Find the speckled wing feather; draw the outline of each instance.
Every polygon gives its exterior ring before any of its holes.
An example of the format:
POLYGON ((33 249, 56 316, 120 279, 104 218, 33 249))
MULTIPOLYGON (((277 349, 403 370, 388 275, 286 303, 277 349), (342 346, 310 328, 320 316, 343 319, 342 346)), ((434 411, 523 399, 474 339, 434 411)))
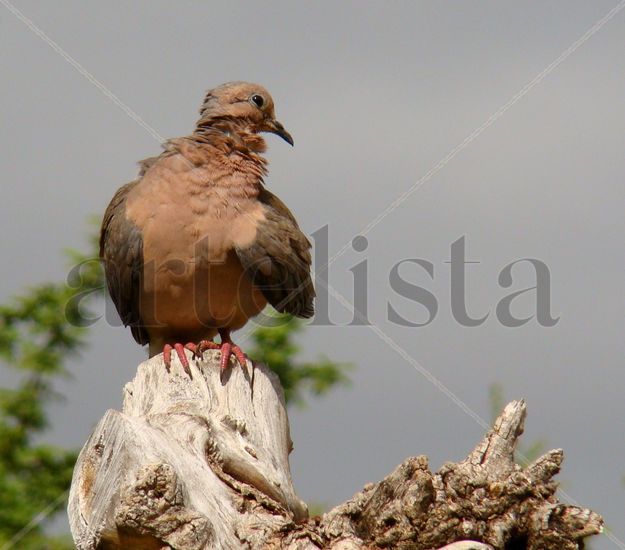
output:
POLYGON ((277 311, 305 318, 311 317, 314 313, 313 302, 315 294, 310 274, 311 260, 310 248, 311 244, 299 228, 296 220, 283 202, 264 188, 258 198, 265 208, 265 219, 259 224, 255 240, 246 248, 234 248, 244 268, 253 279, 254 283, 263 293, 269 302, 277 311))
POLYGON ((143 269, 143 248, 142 237, 140 229, 127 219, 125 214, 127 194, 141 180, 136 180, 120 188, 117 192, 106 210, 103 220, 100 237, 100 256, 104 263, 106 279, 109 292, 124 325, 130 326, 133 337, 141 345, 149 343, 148 333, 142 325, 140 306, 141 281, 143 269))

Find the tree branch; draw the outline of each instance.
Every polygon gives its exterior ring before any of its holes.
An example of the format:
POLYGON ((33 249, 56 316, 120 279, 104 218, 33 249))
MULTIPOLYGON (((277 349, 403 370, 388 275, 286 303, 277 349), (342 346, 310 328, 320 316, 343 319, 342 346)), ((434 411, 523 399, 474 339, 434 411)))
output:
POLYGON ((524 469, 514 463, 514 446, 522 432, 526 409, 523 401, 509 403, 490 431, 463 462, 445 464, 438 473, 430 473, 426 456, 409 458, 378 484, 369 484, 354 497, 320 517, 309 519, 306 505, 295 495, 287 459, 292 447, 283 395, 276 375, 264 366, 229 367, 222 380, 217 352, 209 352, 204 361, 192 362, 192 378, 186 375, 176 360, 168 373, 159 355, 140 365, 136 378, 126 386, 123 412, 108 411, 84 447, 75 468, 69 504, 70 523, 77 547, 81 550, 129 548, 195 550, 206 549, 275 548, 297 550, 324 548, 348 550, 377 548, 471 550, 525 548, 529 550, 571 550, 583 547, 582 538, 601 532, 602 518, 588 510, 559 503, 555 496, 557 484, 551 478, 559 472, 563 456, 562 450, 552 450, 524 469))

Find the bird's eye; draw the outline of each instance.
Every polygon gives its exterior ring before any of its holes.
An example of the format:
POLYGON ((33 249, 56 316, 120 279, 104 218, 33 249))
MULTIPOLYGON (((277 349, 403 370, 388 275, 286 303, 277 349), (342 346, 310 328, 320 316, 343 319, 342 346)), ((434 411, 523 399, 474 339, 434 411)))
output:
POLYGON ((259 108, 261 108, 264 104, 264 99, 261 95, 255 94, 256 95, 252 95, 250 99, 253 104, 259 108))

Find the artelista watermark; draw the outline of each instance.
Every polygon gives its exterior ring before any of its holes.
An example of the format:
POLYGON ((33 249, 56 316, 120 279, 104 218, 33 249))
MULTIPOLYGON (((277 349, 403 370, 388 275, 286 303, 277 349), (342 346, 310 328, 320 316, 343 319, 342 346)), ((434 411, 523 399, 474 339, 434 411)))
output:
MULTIPOLYGON (((533 322, 543 327, 553 327, 560 320, 551 313, 551 271, 544 261, 530 257, 511 260, 499 270, 497 285, 508 293, 498 299, 492 317, 490 311, 481 317, 472 317, 467 310, 467 265, 481 262, 466 259, 466 236, 461 236, 449 245, 449 291, 450 308, 453 319, 461 326, 476 327, 485 323, 489 317, 503 326, 514 328, 533 322), (520 289, 514 278, 515 267, 521 264, 532 267, 535 284, 520 289), (533 303, 533 314, 520 317, 513 314, 513 302, 522 296, 527 296, 533 303)), ((435 322, 439 311, 439 301, 434 293, 424 286, 419 285, 406 274, 406 265, 414 265, 434 282, 436 269, 433 262, 419 257, 397 259, 389 270, 387 280, 386 317, 389 322, 404 327, 423 327, 435 322), (400 308, 405 312, 413 306, 416 314, 412 317, 398 312, 400 308)), ((96 288, 83 285, 83 269, 95 267, 90 262, 97 262, 100 270, 100 260, 95 258, 74 266, 67 278, 68 285, 75 289, 75 295, 67 305, 68 319, 77 326, 90 326, 104 318, 112 327, 122 324, 104 284, 96 288), (93 310, 93 298, 100 298, 105 306, 96 314, 86 312, 93 310)), ((338 326, 330 317, 330 300, 329 229, 327 225, 311 234, 314 243, 313 266, 315 277, 315 314, 310 324, 318 326, 338 326)), ((368 248, 368 240, 363 236, 356 236, 352 241, 352 248, 359 254, 360 260, 350 269, 353 280, 353 291, 350 302, 354 310, 352 320, 342 326, 370 326, 369 293, 374 290, 379 293, 380 289, 371 289, 369 282, 369 262, 371 258, 365 254, 368 248)), ((203 239, 196 244, 194 261, 170 260, 161 264, 145 264, 143 271, 143 285, 146 286, 146 278, 156 277, 159 272, 167 271, 174 278, 189 279, 195 273, 197 264, 219 267, 219 263, 208 263, 205 259, 209 239, 203 239)), ((193 304, 211 295, 206 286, 211 284, 210 277, 193 280, 193 304)), ((117 270, 116 277, 128 277, 127 266, 108 265, 108 270, 117 270)), ((254 318, 254 324, 275 323, 275 318, 261 314, 254 318)), ((151 307, 158 312, 158 302, 151 298, 148 303, 138 303, 138 308, 151 307)), ((209 327, 215 325, 216 319, 198 320, 209 327)), ((266 269, 266 264, 260 262, 256 269, 266 269)), ((292 293, 298 293, 297 287, 287 289, 292 293)), ((216 321, 227 324, 227 317, 216 321)), ((243 289, 247 281, 238 282, 243 289)), ((285 282, 278 282, 274 286, 284 286, 285 282)), ((150 316, 158 320, 157 312, 150 316)), ((198 307, 195 311, 206 310, 198 307)))

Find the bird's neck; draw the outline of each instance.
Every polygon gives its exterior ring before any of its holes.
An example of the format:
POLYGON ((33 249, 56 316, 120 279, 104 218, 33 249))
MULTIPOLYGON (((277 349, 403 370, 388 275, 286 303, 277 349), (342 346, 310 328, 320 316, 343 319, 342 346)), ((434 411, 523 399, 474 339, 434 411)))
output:
POLYGON ((235 150, 245 153, 251 153, 265 161, 260 155, 266 151, 266 145, 265 141, 261 135, 254 131, 252 127, 244 121, 237 120, 226 117, 213 117, 205 119, 203 118, 198 121, 192 137, 198 141, 213 144, 218 144, 228 146, 235 150))

